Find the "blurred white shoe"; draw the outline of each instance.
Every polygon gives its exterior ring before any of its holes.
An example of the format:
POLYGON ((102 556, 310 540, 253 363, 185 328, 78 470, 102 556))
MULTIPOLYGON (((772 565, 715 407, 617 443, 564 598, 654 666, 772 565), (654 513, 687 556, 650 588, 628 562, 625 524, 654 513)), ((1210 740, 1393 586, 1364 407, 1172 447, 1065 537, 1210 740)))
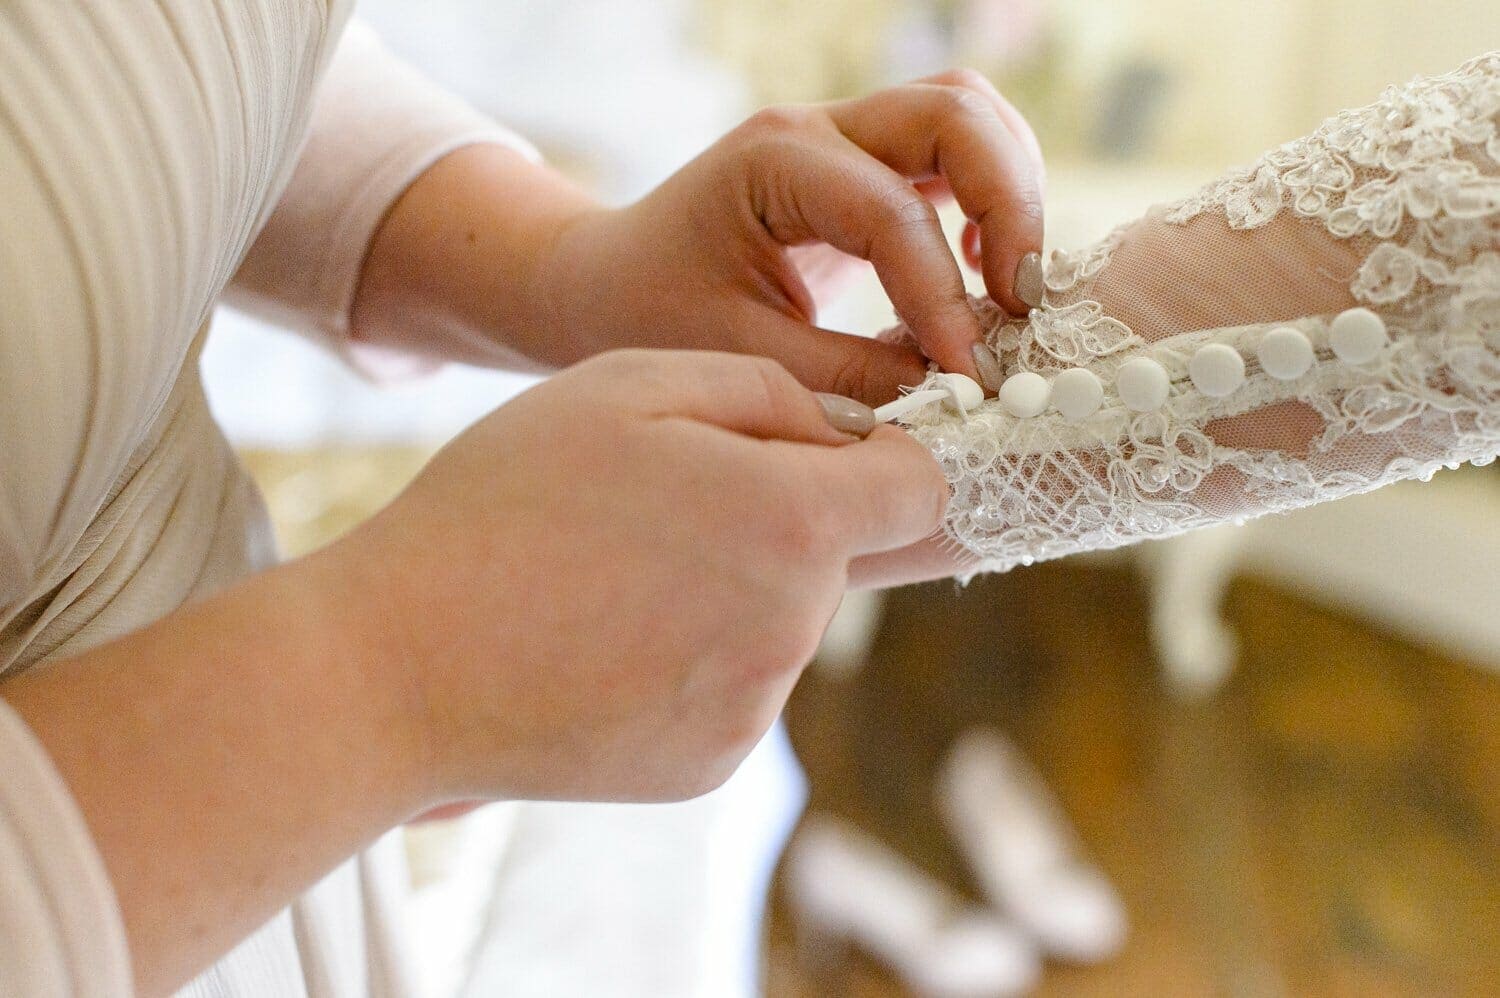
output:
POLYGON ((841 821, 813 819, 794 838, 787 857, 787 887, 804 943, 819 946, 835 941, 856 943, 896 971, 915 991, 938 998, 998 998, 1023 994, 1034 985, 1040 973, 1040 957, 1029 941, 994 913, 965 903, 891 851, 841 821))
POLYGON ((940 805, 957 844, 989 899, 1051 955, 1083 963, 1102 960, 1118 952, 1126 936, 1126 919, 1120 899, 1101 872, 1081 858, 1074 835, 1056 801, 1037 772, 1011 744, 993 731, 974 729, 959 738, 950 753, 941 778, 940 805))

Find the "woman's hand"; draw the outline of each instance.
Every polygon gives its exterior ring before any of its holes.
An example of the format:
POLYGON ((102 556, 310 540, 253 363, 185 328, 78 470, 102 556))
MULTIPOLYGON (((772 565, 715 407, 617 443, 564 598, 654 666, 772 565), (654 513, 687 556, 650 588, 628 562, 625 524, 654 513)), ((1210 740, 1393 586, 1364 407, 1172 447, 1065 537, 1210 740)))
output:
POLYGON ((775 717, 841 596, 851 558, 908 544, 934 530, 947 490, 935 460, 902 432, 883 426, 862 441, 833 429, 819 400, 772 361, 721 354, 634 351, 612 353, 574 368, 502 408, 448 445, 393 506, 331 547, 253 578, 113 642, 0 682, 0 693, 40 738, 86 819, 119 901, 140 992, 168 993, 385 830, 445 802, 476 797, 672 800, 703 792, 726 778, 775 717))
POLYGON ((815 328, 818 287, 844 255, 868 260, 924 353, 946 369, 977 376, 973 350, 981 335, 931 199, 954 195, 971 222, 963 245, 997 303, 1024 315, 1039 275, 1031 259, 1018 287, 1018 265, 1042 245, 1042 164, 1035 138, 1019 113, 978 73, 958 71, 856 100, 768 109, 753 117, 638 203, 622 209, 601 209, 546 170, 502 149, 478 146, 452 154, 416 182, 376 236, 356 306, 354 326, 361 337, 460 359, 558 368, 611 348, 638 346, 721 350, 774 357, 807 386, 879 403, 922 377, 926 359, 912 350, 815 328))
POLYGON ((816 296, 787 248, 819 244, 872 263, 900 318, 911 328, 923 352, 946 369, 977 377, 972 351, 982 335, 931 200, 916 186, 951 190, 980 233, 986 286, 996 301, 1020 315, 1029 307, 1013 290, 1019 261, 1042 247, 1041 169, 1034 139, 1019 114, 978 74, 958 74, 853 100, 817 106, 776 107, 760 112, 641 201, 623 210, 590 212, 573 222, 553 245, 543 274, 554 341, 572 356, 621 345, 697 347, 766 355, 782 361, 805 385, 879 402, 921 379, 923 360, 909 351, 816 329, 816 296))
POLYGON ((465 796, 655 800, 699 794, 726 778, 774 719, 844 592, 850 559, 908 544, 934 531, 947 489, 932 457, 903 433, 883 426, 862 442, 831 427, 817 398, 774 362, 725 354, 629 351, 612 353, 575 367, 513 401, 451 443, 395 503, 335 549, 399 657, 398 675, 417 686, 433 761, 430 804, 465 796))

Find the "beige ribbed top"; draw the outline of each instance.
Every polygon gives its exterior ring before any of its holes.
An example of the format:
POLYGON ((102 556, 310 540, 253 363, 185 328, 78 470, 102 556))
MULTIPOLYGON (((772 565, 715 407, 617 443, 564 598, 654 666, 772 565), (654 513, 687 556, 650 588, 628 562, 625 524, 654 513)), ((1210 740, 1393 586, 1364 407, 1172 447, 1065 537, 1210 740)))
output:
MULTIPOLYGON (((274 554, 263 506, 207 410, 195 363, 211 311, 233 277, 240 302, 312 331, 346 354, 346 318, 366 246, 386 209, 414 177, 447 151, 478 140, 518 145, 514 137, 395 61, 364 28, 344 30, 352 0, 13 0, 0 7, 0 673, 13 674, 131 631, 272 561, 274 554)), ((29 729, 0 701, 0 995, 127 995, 131 988, 123 930, 102 864, 66 787, 29 729)), ((190 996, 405 994, 392 928, 390 841, 346 864, 185 989, 190 996)))

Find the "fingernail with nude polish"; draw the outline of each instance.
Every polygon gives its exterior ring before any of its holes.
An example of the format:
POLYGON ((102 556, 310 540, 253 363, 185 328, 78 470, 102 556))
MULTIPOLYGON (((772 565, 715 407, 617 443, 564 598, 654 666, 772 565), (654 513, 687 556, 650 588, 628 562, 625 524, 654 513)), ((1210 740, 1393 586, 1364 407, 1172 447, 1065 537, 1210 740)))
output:
POLYGON ((984 343, 976 343, 972 348, 972 354, 981 384, 988 390, 997 393, 1004 378, 1000 364, 993 350, 984 343))
POLYGON ((827 393, 817 393, 817 398, 829 423, 837 430, 864 438, 874 430, 878 423, 874 410, 865 404, 844 396, 827 393))
POLYGON ((1040 254, 1032 252, 1022 257, 1018 263, 1013 286, 1014 295, 1031 308, 1038 308, 1042 303, 1044 287, 1042 262, 1040 254))

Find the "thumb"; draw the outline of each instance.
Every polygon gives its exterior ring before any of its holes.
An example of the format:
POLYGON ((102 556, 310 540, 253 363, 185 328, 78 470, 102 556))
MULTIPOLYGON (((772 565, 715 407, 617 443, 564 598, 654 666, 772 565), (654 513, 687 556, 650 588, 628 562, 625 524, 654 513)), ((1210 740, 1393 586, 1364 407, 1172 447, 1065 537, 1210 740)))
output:
POLYGON ((780 362, 796 379, 811 390, 847 396, 874 406, 888 402, 899 395, 901 388, 920 384, 927 373, 927 359, 913 347, 883 342, 861 336, 825 330, 770 308, 757 307, 745 324, 755 330, 753 341, 757 350, 780 362))

